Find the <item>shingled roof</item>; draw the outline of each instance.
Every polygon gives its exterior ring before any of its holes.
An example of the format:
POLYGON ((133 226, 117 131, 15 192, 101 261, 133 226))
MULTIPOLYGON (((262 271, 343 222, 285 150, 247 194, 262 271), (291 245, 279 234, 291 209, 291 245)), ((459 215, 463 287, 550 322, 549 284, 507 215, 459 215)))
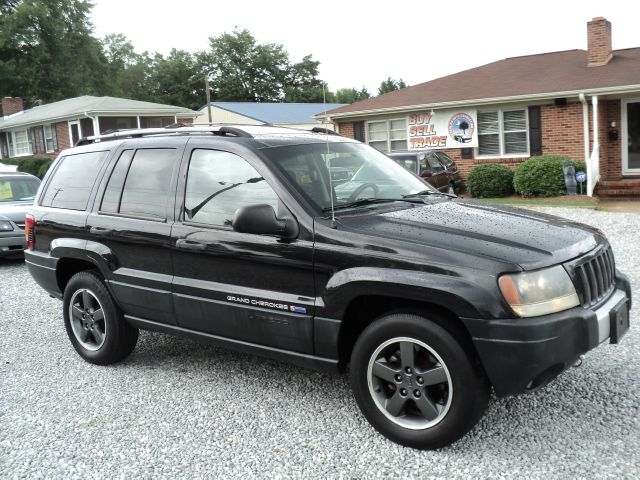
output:
POLYGON ((433 107, 460 104, 487 103, 508 99, 513 100, 519 98, 552 96, 566 96, 580 92, 595 94, 608 89, 614 91, 630 86, 640 91, 640 48, 613 50, 613 57, 607 65, 595 67, 587 67, 587 50, 573 50, 509 58, 409 87, 326 112, 330 117, 334 118, 402 110, 418 107, 433 107))
POLYGON ((344 106, 347 104, 331 103, 326 104, 320 103, 270 103, 266 102, 262 103, 254 102, 211 102, 211 105, 262 122, 272 124, 299 124, 315 122, 313 116, 328 110, 344 106))
POLYGON ((145 115, 195 117, 202 114, 187 108, 115 97, 80 96, 35 107, 5 118, 0 117, 0 129, 11 128, 62 120, 73 117, 88 115, 145 115))

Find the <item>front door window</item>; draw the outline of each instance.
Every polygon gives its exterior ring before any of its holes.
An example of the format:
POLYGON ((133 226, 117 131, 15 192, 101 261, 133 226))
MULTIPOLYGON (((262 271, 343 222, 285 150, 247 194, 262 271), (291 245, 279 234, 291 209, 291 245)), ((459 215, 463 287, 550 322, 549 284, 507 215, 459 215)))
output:
POLYGON ((626 135, 622 138, 627 141, 622 145, 624 155, 626 160, 626 171, 631 172, 640 172, 640 101, 626 103, 626 135))

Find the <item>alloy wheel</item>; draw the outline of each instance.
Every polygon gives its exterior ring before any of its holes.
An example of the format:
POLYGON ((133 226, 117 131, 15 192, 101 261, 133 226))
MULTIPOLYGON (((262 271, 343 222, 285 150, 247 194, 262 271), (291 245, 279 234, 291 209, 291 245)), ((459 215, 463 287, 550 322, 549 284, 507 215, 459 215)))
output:
POLYGON ((453 392, 451 376, 445 363, 435 350, 422 341, 407 337, 397 337, 384 342, 372 354, 368 363, 367 376, 369 391, 377 407, 389 420, 402 427, 415 430, 422 430, 438 424, 446 415, 451 405, 453 392))
POLYGON ((73 295, 69 304, 69 316, 72 329, 75 337, 82 347, 91 351, 95 351, 101 348, 105 341, 106 337, 106 324, 104 315, 104 311, 96 295, 87 289, 78 289, 73 295))

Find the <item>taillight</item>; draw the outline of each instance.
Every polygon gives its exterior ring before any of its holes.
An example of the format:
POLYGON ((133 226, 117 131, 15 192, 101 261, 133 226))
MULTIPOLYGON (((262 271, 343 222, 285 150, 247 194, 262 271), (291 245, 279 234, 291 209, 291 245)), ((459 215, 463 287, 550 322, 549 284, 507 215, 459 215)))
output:
POLYGON ((28 213, 25 218, 25 226, 26 248, 33 251, 35 242, 35 234, 36 220, 34 216, 28 213))

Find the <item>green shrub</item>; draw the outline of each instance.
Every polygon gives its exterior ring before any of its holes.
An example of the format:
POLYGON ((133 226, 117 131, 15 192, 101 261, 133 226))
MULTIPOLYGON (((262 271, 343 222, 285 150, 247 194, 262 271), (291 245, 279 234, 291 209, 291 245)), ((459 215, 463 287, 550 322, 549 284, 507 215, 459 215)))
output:
POLYGON ((503 197, 511 195, 514 191, 513 186, 513 180, 514 172, 505 166, 498 164, 484 164, 476 167, 472 169, 467 180, 467 191, 474 197, 503 197))
POLYGON ((550 197, 564 195, 566 194, 566 189, 562 167, 562 161, 573 162, 576 171, 586 171, 586 164, 582 161, 574 161, 567 157, 551 156, 541 156, 537 157, 533 157, 519 165, 514 176, 514 187, 516 192, 524 197, 537 196, 550 197))
POLYGON ((4 159, 1 162, 7 165, 17 165, 19 171, 29 173, 42 179, 53 161, 51 158, 42 156, 32 156, 28 157, 16 157, 4 159))

